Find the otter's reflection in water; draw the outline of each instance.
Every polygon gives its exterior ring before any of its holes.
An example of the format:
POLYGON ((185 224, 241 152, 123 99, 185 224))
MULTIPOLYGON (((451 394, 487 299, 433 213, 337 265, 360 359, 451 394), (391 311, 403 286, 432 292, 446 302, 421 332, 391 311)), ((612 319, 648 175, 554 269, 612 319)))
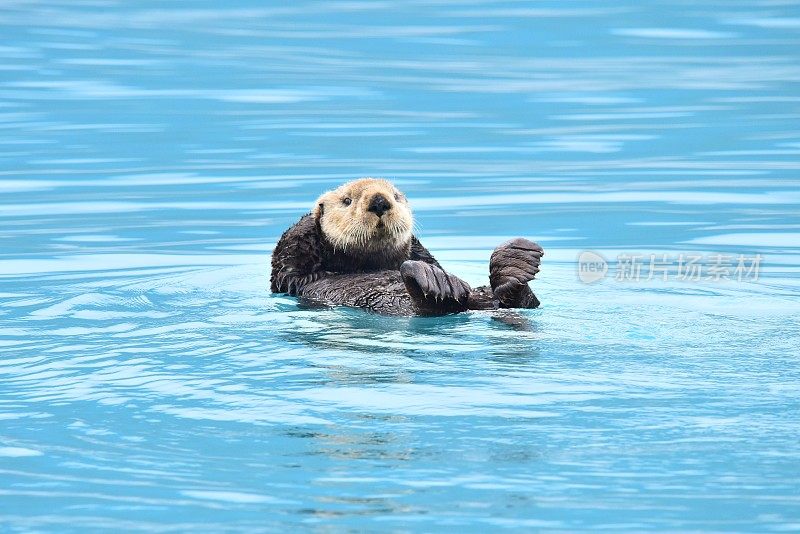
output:
MULTIPOLYGON (((330 308, 302 301, 298 306, 303 312, 296 315, 297 319, 283 335, 287 341, 299 342, 314 348, 335 351, 347 350, 363 355, 366 362, 387 363, 393 358, 406 358, 421 362, 434 362, 440 358, 475 362, 481 358, 497 359, 522 363, 538 356, 536 341, 537 330, 535 316, 540 311, 497 310, 462 313, 437 318, 419 317, 388 317, 359 310, 340 307, 330 308)), ((397 376, 406 376, 407 372, 402 368, 397 376)), ((386 369, 382 367, 375 370, 379 375, 386 369)))
MULTIPOLYGON (((443 510, 436 497, 444 487, 490 488, 491 480, 479 471, 490 464, 503 471, 538 463, 545 457, 538 438, 531 435, 530 422, 553 414, 530 407, 537 401, 522 400, 519 394, 529 388, 524 381, 509 385, 508 376, 491 376, 506 365, 523 369, 536 357, 535 340, 528 336, 534 324, 506 313, 499 321, 490 313, 461 314, 442 318, 390 318, 355 310, 338 308, 311 312, 313 316, 303 313, 291 343, 300 342, 319 353, 313 364, 326 370, 305 397, 337 406, 343 424, 294 428, 286 434, 300 443, 292 448, 305 451, 304 469, 320 470, 311 474, 314 506, 306 506, 296 512, 320 519, 359 517, 379 515, 400 516, 409 521, 443 510), (515 421, 502 436, 482 436, 475 429, 493 427, 498 419, 515 421), (442 420, 448 420, 448 433, 442 434, 442 420), (527 333, 515 330, 520 324, 528 326, 527 333), (512 320, 512 327, 501 319, 512 320)), ((530 506, 532 497, 522 487, 493 493, 479 506, 530 506)))

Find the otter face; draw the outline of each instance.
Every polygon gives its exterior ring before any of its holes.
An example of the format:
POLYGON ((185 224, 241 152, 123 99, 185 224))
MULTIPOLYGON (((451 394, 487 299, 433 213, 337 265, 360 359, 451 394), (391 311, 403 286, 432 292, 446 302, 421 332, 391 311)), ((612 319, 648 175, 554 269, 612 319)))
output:
POLYGON ((317 201, 314 213, 325 236, 335 248, 346 250, 384 250, 388 248, 398 249, 408 244, 412 235, 413 219, 406 197, 387 180, 370 178, 364 178, 346 183, 334 190, 324 193, 317 201))

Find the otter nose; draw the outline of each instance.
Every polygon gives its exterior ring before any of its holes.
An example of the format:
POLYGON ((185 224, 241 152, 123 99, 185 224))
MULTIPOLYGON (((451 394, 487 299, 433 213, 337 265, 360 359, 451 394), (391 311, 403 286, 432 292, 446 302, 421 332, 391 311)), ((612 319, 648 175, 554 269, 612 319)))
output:
POLYGON ((388 200, 381 194, 377 192, 372 198, 368 207, 368 211, 375 213, 380 218, 385 212, 390 210, 392 206, 388 200))

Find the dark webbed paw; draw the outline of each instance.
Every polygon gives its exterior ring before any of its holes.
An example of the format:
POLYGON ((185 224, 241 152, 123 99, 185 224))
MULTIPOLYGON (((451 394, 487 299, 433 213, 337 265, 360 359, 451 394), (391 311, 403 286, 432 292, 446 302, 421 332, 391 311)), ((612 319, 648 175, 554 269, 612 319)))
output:
POLYGON ((541 259, 544 254, 542 247, 535 243, 523 238, 516 238, 504 243, 495 249, 491 256, 490 263, 490 284, 502 307, 534 307, 539 304, 526 284, 534 279, 539 270, 541 259))
POLYGON ((517 238, 506 242, 496 248, 491 255, 490 264, 490 282, 493 289, 505 283, 512 281, 520 283, 526 283, 532 280, 539 271, 540 262, 544 252, 541 246, 524 238, 517 238))
POLYGON ((414 300, 421 308, 433 311, 455 312, 464 310, 471 290, 470 286, 458 277, 447 273, 437 266, 422 261, 408 260, 401 265, 400 272, 407 290, 414 300))

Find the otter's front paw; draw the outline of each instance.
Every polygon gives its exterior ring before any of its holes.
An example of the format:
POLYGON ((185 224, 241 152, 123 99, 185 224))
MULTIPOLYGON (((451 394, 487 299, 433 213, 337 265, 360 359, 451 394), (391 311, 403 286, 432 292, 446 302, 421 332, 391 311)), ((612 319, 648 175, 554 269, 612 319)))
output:
POLYGON ((408 260, 401 265, 400 272, 407 290, 414 300, 423 308, 448 312, 461 311, 466 308, 467 300, 471 290, 470 286, 458 277, 448 274, 439 267, 422 261, 408 260))
POLYGON ((500 286, 508 283, 525 284, 533 279, 539 271, 540 262, 544 252, 541 246, 524 238, 515 238, 500 245, 493 252, 490 259, 490 283, 492 288, 496 289, 500 286))

